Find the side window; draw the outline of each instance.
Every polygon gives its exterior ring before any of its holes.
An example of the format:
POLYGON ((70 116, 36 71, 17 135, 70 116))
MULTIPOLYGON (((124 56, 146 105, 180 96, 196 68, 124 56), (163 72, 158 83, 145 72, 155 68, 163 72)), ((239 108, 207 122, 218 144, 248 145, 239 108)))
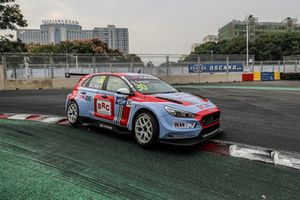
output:
POLYGON ((106 77, 107 76, 96 76, 92 77, 87 87, 101 90, 106 77))
POLYGON ((88 87, 88 85, 92 77, 90 77, 84 81, 81 86, 84 87, 88 87))
POLYGON ((123 88, 127 88, 129 89, 128 85, 121 79, 119 77, 111 76, 110 76, 107 83, 107 88, 105 89, 109 91, 116 92, 118 89, 123 88))

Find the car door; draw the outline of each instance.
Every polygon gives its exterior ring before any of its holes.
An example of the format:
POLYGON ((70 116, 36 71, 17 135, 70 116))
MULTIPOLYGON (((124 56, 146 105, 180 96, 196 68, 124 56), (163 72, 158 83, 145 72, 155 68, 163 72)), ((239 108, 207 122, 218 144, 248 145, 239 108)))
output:
POLYGON ((94 104, 96 96, 103 93, 103 89, 106 78, 106 75, 96 75, 92 77, 91 77, 87 84, 82 89, 80 92, 83 98, 86 102, 87 111, 86 115, 90 118, 94 119, 94 104))
POLYGON ((78 104, 80 116, 90 118, 89 105, 92 99, 91 95, 89 93, 89 86, 90 80, 94 77, 90 77, 82 84, 78 90, 78 93, 76 99, 77 104, 78 104))
POLYGON ((105 84, 105 89, 102 93, 95 96, 94 109, 94 116, 103 120, 111 124, 125 126, 128 124, 121 121, 124 119, 124 111, 126 106, 128 95, 119 94, 118 95, 117 90, 121 88, 126 88, 130 90, 129 86, 119 77, 117 76, 108 76, 106 81, 105 84))

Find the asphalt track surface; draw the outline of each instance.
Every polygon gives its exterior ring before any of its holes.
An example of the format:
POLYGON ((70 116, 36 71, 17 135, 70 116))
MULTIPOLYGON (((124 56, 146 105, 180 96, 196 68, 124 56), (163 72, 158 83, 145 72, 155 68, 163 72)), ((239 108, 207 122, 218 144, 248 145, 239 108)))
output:
POLYGON ((197 199, 220 200, 226 199, 231 200, 256 200, 261 199, 284 200, 299 199, 300 193, 300 171, 293 169, 231 157, 207 153, 201 151, 197 149, 185 149, 162 145, 150 150, 141 149, 132 139, 131 135, 119 135, 111 133, 102 133, 84 128, 80 128, 28 121, 8 120, 0 120, 0 199, 113 199, 197 199))
MULTIPOLYGON (((277 81, 275 82, 251 82, 231 83, 192 85, 185 85, 183 89, 179 87, 181 91, 188 92, 206 97, 219 106, 222 112, 222 126, 225 133, 217 139, 247 144, 283 150, 300 152, 300 90, 288 90, 300 88, 300 81, 277 81), (235 86, 232 88, 226 88, 226 86, 235 86), (252 88, 257 86, 257 90, 252 88)), ((4 91, 0 92, 0 113, 18 113, 41 114, 64 115, 64 107, 66 95, 71 91, 67 90, 36 90, 34 91, 4 91)), ((106 132, 102 129, 101 132, 106 132)))

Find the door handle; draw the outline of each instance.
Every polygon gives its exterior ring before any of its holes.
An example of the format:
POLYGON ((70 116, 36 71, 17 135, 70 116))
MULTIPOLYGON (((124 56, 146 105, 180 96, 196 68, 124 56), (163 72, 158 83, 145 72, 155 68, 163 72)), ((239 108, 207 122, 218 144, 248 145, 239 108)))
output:
POLYGON ((82 91, 81 94, 86 94, 86 92, 82 91))

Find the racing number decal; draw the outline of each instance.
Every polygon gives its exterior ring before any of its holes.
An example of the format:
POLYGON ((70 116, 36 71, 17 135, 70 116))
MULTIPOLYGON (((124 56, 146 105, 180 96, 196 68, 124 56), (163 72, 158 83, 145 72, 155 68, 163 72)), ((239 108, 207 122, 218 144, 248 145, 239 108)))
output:
POLYGON ((98 100, 97 101, 97 113, 99 113, 105 115, 110 116, 112 115, 111 108, 111 103, 110 101, 98 100))
POLYGON ((147 91, 148 89, 146 85, 142 83, 140 83, 136 84, 136 86, 138 91, 147 91))

